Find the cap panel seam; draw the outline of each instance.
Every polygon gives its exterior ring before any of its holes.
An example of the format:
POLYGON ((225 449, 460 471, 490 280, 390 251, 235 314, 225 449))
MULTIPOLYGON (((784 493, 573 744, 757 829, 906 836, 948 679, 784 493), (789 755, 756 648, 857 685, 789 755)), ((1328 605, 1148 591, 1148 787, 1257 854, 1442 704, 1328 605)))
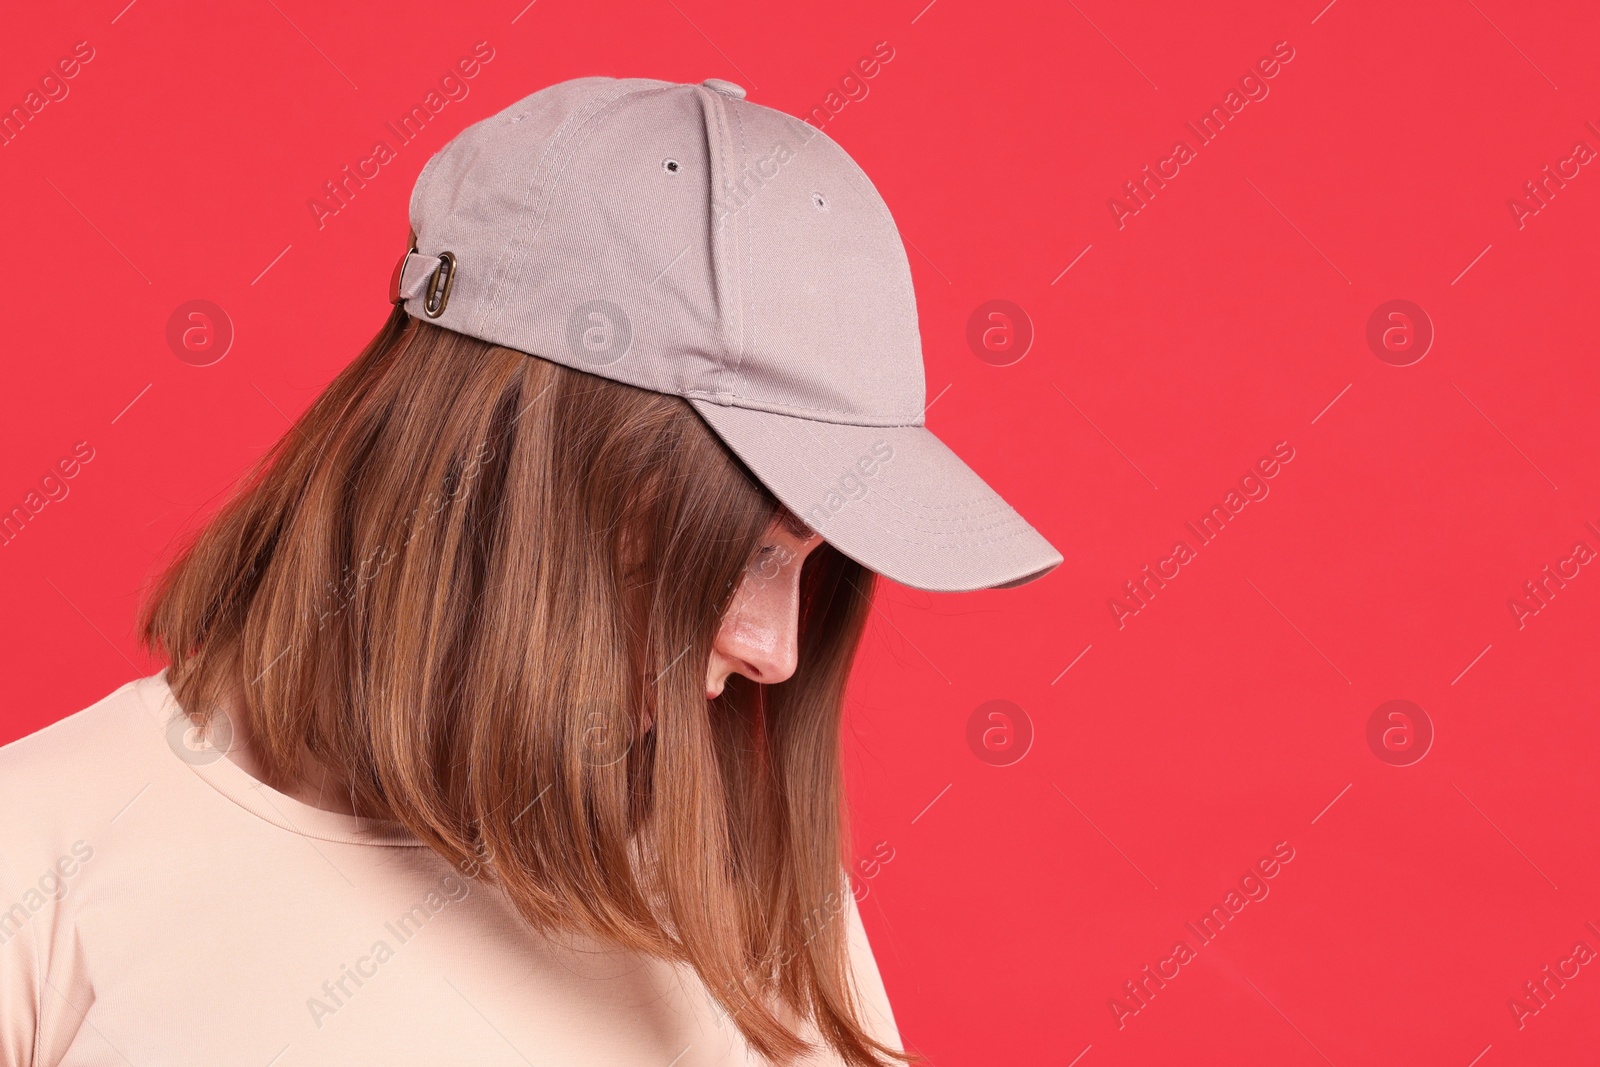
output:
POLYGON ((522 231, 504 246, 499 262, 504 262, 509 252, 510 259, 479 315, 477 328, 481 330, 497 328, 506 305, 500 304, 501 294, 514 287, 513 283, 520 278, 524 254, 545 223, 550 200, 566 174, 584 139, 594 133, 592 128, 580 139, 579 134, 585 126, 597 125, 600 120, 632 97, 662 93, 677 86, 667 85, 626 91, 608 100, 598 101, 568 117, 553 134, 530 178, 522 201, 522 211, 526 216, 522 231), (558 149, 565 149, 565 157, 555 171, 546 175, 547 162, 558 149), (529 207, 537 187, 538 198, 530 213, 529 207), (568 127, 576 125, 569 135, 568 127), (540 185, 541 176, 548 178, 540 185))
POLYGON ((743 328, 742 289, 739 284, 740 261, 744 243, 738 240, 731 226, 725 230, 716 216, 717 194, 725 183, 731 163, 728 148, 731 139, 725 125, 724 101, 721 94, 702 86, 693 87, 702 105, 703 127, 707 141, 708 179, 708 216, 713 289, 717 303, 721 349, 718 369, 713 382, 716 388, 711 395, 733 396, 728 381, 730 374, 737 381, 737 369, 729 364, 735 345, 729 321, 729 309, 740 321, 741 345, 743 328))
POLYGON ((543 227, 554 188, 565 173, 582 142, 577 137, 578 131, 636 92, 660 91, 641 89, 622 93, 615 97, 596 101, 568 116, 552 135, 528 180, 521 207, 525 216, 521 232, 504 245, 495 269, 500 270, 500 263, 506 264, 479 315, 478 329, 482 330, 499 326, 504 307, 500 303, 501 294, 511 287, 513 279, 519 278, 524 252, 543 227), (565 157, 558 171, 547 173, 547 165, 558 149, 565 150, 565 157), (538 194, 531 213, 527 210, 538 194))
MULTIPOLYGON (((767 404, 739 391, 743 385, 742 363, 747 351, 758 348, 757 332, 761 320, 754 310, 757 303, 753 269, 753 257, 747 254, 741 257, 741 268, 750 278, 740 292, 748 295, 750 322, 748 330, 741 329, 741 342, 730 388, 721 395, 729 399, 745 402, 732 405, 763 410, 779 410, 790 408, 795 411, 812 411, 861 417, 856 413, 824 408, 801 408, 790 405, 767 404), (742 341, 746 332, 750 338, 748 349, 742 341)), ((791 127, 804 127, 806 135, 796 152, 809 148, 818 135, 844 157, 848 165, 840 169, 846 180, 852 184, 854 193, 873 210, 895 235, 905 257, 903 241, 899 236, 898 227, 881 196, 868 179, 863 187, 864 173, 843 148, 817 128, 795 117, 780 112, 790 123, 791 127)), ((907 262, 906 276, 900 280, 901 294, 912 308, 916 307, 915 289, 909 278, 909 262, 907 262)), ((746 239, 740 248, 749 248, 752 211, 746 211, 743 204, 735 214, 742 216, 746 239)), ((897 423, 858 422, 859 425, 923 425, 920 412, 915 423, 897 423)), ((743 127, 740 123, 739 146, 742 153, 744 147, 743 127)), ((925 403, 927 394, 925 372, 921 396, 925 403)), ((741 328, 745 322, 741 313, 741 328)))
MULTIPOLYGON (((742 228, 738 260, 740 284, 738 292, 739 302, 739 336, 730 392, 735 397, 740 396, 744 382, 742 366, 746 355, 757 343, 756 333, 760 321, 756 311, 755 275, 753 263, 752 211, 741 209, 736 213, 737 223, 742 228)), ((739 160, 745 159, 746 141, 743 123, 735 112, 732 116, 732 125, 737 131, 736 144, 739 160)), ((730 109, 726 102, 721 102, 723 120, 728 120, 730 109)))
POLYGON ((520 257, 520 251, 537 233, 544 223, 542 217, 526 215, 528 206, 534 195, 536 186, 552 153, 560 146, 566 147, 562 137, 569 126, 587 119, 606 104, 595 100, 588 108, 577 110, 565 120, 552 135, 533 170, 522 198, 521 208, 524 213, 522 231, 503 243, 490 277, 494 279, 486 291, 486 299, 479 311, 475 329, 482 333, 492 323, 498 326, 499 316, 497 306, 508 280, 520 257), (512 262, 506 263, 509 255, 512 262))

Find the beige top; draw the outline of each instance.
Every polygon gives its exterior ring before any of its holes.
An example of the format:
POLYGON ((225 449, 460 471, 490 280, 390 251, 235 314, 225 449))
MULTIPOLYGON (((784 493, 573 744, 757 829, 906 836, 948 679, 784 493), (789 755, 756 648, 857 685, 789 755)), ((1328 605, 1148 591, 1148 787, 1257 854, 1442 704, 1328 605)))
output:
MULTIPOLYGON (((170 1067, 446 1064, 686 1067, 761 1063, 691 970, 572 935, 560 942, 529 932, 497 890, 464 877, 398 825, 313 808, 259 782, 214 750, 195 751, 182 742, 185 725, 163 673, 126 684, 95 704, 0 750, 0 1067, 170 1067)), ((844 894, 856 980, 876 1035, 900 1048, 892 1013, 854 901, 844 894)))

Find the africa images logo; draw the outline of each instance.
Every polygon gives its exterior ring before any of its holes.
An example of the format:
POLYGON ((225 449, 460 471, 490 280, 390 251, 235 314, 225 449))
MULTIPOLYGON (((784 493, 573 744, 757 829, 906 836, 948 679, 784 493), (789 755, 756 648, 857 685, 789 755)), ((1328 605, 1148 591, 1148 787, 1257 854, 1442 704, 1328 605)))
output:
POLYGON ((1273 48, 1272 54, 1258 59, 1252 68, 1238 79, 1238 90, 1230 89, 1218 103, 1196 121, 1185 122, 1185 126, 1195 139, 1194 145, 1187 138, 1176 141, 1168 155, 1152 165, 1145 165, 1139 176, 1124 183, 1124 192, 1108 199, 1107 205, 1116 228, 1122 231, 1128 219, 1140 213, 1166 184, 1180 175, 1183 167, 1199 157, 1199 149, 1211 144, 1231 122, 1237 119, 1249 103, 1264 101, 1270 93, 1268 82, 1296 57, 1295 49, 1286 41, 1279 41, 1273 48))
POLYGON ((1134 979, 1126 981, 1122 992, 1107 999, 1108 1008, 1120 1031, 1125 1027, 1128 1019, 1142 1012, 1166 985, 1180 976, 1184 967, 1199 957, 1199 952, 1219 937, 1223 931, 1250 903, 1265 901, 1271 890, 1269 884, 1297 855, 1289 841, 1278 841, 1271 853, 1258 859, 1237 881, 1237 889, 1232 888, 1196 922, 1185 922, 1187 933, 1175 942, 1169 955, 1152 965, 1146 964, 1134 979))
POLYGON ((414 104, 395 121, 384 123, 388 136, 375 140, 369 155, 343 167, 336 178, 325 181, 323 194, 308 199, 307 205, 319 231, 325 227, 328 219, 340 213, 366 184, 380 175, 383 167, 398 157, 398 151, 422 135, 425 127, 452 102, 464 101, 470 92, 469 81, 480 73, 481 69, 495 58, 496 52, 486 40, 475 43, 471 54, 460 59, 437 80, 437 89, 430 88, 419 103, 414 104))

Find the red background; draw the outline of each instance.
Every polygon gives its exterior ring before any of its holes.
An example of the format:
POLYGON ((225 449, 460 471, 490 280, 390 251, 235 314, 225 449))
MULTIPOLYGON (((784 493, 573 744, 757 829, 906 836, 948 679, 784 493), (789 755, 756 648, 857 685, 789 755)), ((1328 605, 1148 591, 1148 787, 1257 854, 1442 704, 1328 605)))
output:
POLYGON ((1600 149, 1599 21, 1586 4, 1523 6, 1504 1, 1181 4, 900 2, 770 6, 707 0, 361 5, 100 0, 37 7, 0 34, 0 103, 9 110, 81 39, 95 56, 0 154, 5 327, 0 508, 17 506, 81 440, 95 455, 0 553, 8 675, 0 742, 34 731, 157 667, 134 652, 130 620, 151 567, 377 329, 416 171, 457 130, 556 80, 596 73, 739 82, 754 101, 804 115, 883 40, 895 54, 825 128, 873 177, 906 237, 922 315, 933 427, 1065 552, 1058 572, 1024 589, 946 596, 886 587, 853 692, 849 745, 858 855, 894 858, 860 870, 865 919, 906 1040, 937 1064, 1558 1064, 1592 1062, 1600 1031, 1600 966, 1587 966, 1521 1027, 1507 1002, 1600 925, 1595 703, 1600 567, 1586 566, 1520 627, 1508 602, 1581 541, 1600 549, 1594 282, 1600 169, 1589 164, 1521 227, 1507 202, 1582 140, 1600 149), (470 88, 321 229, 306 204, 480 40, 496 51, 470 88), (1120 230, 1107 203, 1283 41, 1295 58, 1120 230), (1109 1004, 1281 841, 1295 856, 1195 959, 1121 1026, 1109 1004), (1426 357, 1405 368, 1380 361, 1365 341, 1368 316, 1392 298, 1420 304, 1437 331, 1426 357), (1025 358, 1006 367, 980 361, 964 339, 972 311, 991 298, 1020 304, 1037 334, 1025 358), (168 349, 167 318, 192 298, 217 302, 237 331, 225 359, 196 368, 168 349), (1394 767, 1368 747, 1367 719, 1391 698, 1417 703, 1437 733, 1422 761, 1394 767), (1009 767, 984 763, 966 741, 974 708, 1013 700, 1033 726, 1033 746, 1009 767), (1281 440, 1295 455, 1213 543, 1200 547, 1187 529, 1281 440), (1198 555, 1120 628, 1107 602, 1182 538, 1198 555))

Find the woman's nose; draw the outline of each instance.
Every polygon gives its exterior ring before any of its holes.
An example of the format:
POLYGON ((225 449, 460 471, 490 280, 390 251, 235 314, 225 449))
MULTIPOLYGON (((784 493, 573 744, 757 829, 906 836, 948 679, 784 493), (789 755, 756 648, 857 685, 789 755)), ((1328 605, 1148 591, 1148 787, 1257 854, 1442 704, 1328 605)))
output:
POLYGON ((758 683, 775 684, 785 681, 795 673, 798 665, 798 589, 786 588, 790 583, 777 582, 757 583, 726 617, 716 649, 731 662, 733 670, 758 683))
POLYGON ((793 628, 780 625, 768 628, 764 627, 759 635, 751 635, 751 639, 736 641, 731 650, 731 657, 737 664, 736 670, 751 680, 763 684, 778 684, 793 676, 798 666, 798 640, 793 628))

